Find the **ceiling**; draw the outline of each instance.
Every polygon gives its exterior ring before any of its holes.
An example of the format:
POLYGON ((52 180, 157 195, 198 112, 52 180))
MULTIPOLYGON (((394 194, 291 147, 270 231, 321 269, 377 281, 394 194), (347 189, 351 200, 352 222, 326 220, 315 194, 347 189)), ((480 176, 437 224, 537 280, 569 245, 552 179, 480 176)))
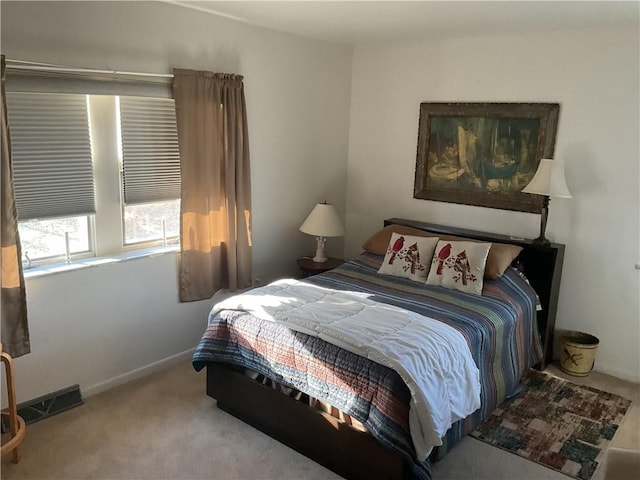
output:
POLYGON ((523 32, 534 32, 619 26, 638 26, 640 7, 638 1, 526 1, 522 0, 500 1, 373 1, 369 0, 349 1, 217 1, 165 0, 170 3, 229 18, 246 23, 320 40, 353 45, 380 41, 384 42, 429 37, 454 37, 523 32))

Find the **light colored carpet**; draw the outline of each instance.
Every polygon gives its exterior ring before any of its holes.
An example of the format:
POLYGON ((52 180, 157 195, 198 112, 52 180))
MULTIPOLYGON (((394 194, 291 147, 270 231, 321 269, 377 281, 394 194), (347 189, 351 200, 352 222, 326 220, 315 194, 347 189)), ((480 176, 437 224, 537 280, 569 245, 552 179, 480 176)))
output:
MULTIPOLYGON (((205 395, 205 374, 194 372, 188 361, 165 370, 90 398, 82 406, 27 427, 26 438, 21 448, 22 460, 16 465, 10 463, 11 455, 2 458, 2 479, 301 479, 335 479, 339 477, 321 466, 229 415, 217 409, 214 401, 205 395)), ((433 466, 433 479, 567 479, 564 475, 468 437, 444 459, 433 466)), ((585 380, 567 377, 576 383, 580 382, 630 398, 634 403, 614 439, 613 446, 640 449, 639 413, 640 386, 592 372, 585 380)), ((597 471, 594 479, 602 478, 602 471, 597 471)), ((552 368, 551 372, 560 376, 558 370, 552 368)))

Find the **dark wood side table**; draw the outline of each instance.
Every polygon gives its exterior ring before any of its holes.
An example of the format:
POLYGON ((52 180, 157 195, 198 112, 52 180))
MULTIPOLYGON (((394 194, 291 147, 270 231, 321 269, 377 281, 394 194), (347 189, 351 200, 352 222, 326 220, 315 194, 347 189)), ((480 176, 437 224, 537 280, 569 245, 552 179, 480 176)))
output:
POLYGON ((303 278, 322 273, 336 268, 344 263, 344 259, 338 258, 330 258, 325 262, 320 263, 312 261, 312 258, 306 257, 302 257, 297 260, 297 263, 302 273, 303 278))

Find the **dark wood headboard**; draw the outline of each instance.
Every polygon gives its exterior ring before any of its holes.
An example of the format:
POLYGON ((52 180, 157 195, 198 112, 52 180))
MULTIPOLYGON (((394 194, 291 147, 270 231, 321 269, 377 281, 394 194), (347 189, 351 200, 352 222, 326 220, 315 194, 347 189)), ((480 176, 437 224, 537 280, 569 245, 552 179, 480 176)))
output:
POLYGON ((396 218, 384 219, 384 225, 396 224, 444 235, 453 235, 466 238, 471 238, 484 241, 506 243, 521 246, 523 250, 516 260, 522 265, 525 274, 540 298, 542 310, 538 312, 538 325, 544 352, 543 361, 535 367, 542 370, 553 360, 553 350, 555 323, 565 247, 563 244, 537 245, 526 239, 519 239, 503 235, 427 223, 411 220, 396 218))

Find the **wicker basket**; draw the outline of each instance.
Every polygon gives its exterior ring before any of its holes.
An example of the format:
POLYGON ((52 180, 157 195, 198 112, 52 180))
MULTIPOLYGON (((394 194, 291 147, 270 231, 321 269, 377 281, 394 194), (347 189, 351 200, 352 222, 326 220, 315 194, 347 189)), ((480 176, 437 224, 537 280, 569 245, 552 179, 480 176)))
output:
POLYGON ((595 354, 600 340, 596 337, 586 333, 575 331, 569 331, 560 336, 560 349, 561 347, 560 363, 561 369, 568 374, 576 376, 587 376, 593 368, 595 363, 595 354))

